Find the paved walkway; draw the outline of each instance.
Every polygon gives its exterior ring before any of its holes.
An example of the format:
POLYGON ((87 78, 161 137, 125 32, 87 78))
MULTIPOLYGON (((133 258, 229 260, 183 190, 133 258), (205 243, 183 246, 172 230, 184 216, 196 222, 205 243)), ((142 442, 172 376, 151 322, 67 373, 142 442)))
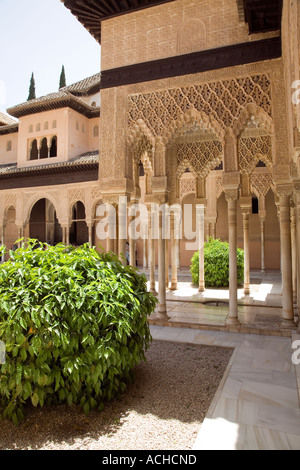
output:
POLYGON ((188 270, 184 270, 179 273, 178 291, 174 292, 167 291, 167 308, 170 321, 161 323, 155 320, 155 315, 150 320, 153 339, 177 342, 233 348, 233 355, 193 447, 194 450, 300 450, 300 366, 295 366, 292 361, 292 343, 300 338, 295 330, 283 330, 280 327, 282 298, 281 294, 281 277, 279 272, 260 273, 251 271, 251 295, 245 297, 241 288, 238 293, 239 301, 239 318, 242 324, 237 333, 234 329, 226 328, 225 321, 228 314, 228 305, 229 293, 228 289, 207 289, 203 295, 192 284, 188 270))
POLYGON ((211 345, 235 349, 231 360, 199 433, 196 441, 193 446, 193 450, 300 450, 300 415, 299 400, 300 378, 300 365, 296 367, 292 361, 292 341, 299 340, 300 336, 293 332, 293 338, 272 337, 263 335, 202 331, 191 329, 163 327, 152 325, 151 330, 153 339, 202 345, 211 345))
MULTIPOLYGON (((282 304, 281 287, 281 277, 279 272, 271 272, 263 273, 256 271, 251 272, 250 296, 244 296, 243 288, 238 290, 239 318, 241 324, 240 328, 232 327, 226 327, 225 322, 229 312, 229 289, 208 289, 203 293, 199 293, 197 287, 192 284, 189 272, 185 269, 179 272, 178 291, 167 291, 167 311, 170 318, 168 322, 158 322, 153 314, 149 323, 164 326, 194 328, 204 330, 212 330, 258 334, 265 334, 284 337, 292 335, 292 329, 281 329, 281 308, 282 304)), ((299 321, 297 316, 294 321, 299 321)))

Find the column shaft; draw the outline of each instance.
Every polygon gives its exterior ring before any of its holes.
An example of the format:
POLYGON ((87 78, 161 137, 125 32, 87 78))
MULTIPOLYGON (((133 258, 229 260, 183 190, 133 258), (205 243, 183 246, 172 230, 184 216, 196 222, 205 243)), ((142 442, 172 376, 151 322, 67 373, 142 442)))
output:
POLYGON ((166 300, 166 268, 165 264, 166 258, 166 245, 163 232, 163 220, 165 216, 164 210, 159 212, 159 229, 158 252, 159 277, 159 289, 158 296, 159 300, 158 311, 158 318, 164 320, 168 319, 167 313, 166 300))
POLYGON ((238 314, 237 287, 238 278, 237 277, 237 198, 227 197, 228 205, 228 214, 229 236, 229 316, 227 317, 226 324, 229 325, 239 325, 238 314))
POLYGON ((165 242, 165 259, 166 277, 166 287, 168 290, 169 286, 169 240, 166 239, 165 242))
POLYGON ((204 215, 205 213, 205 209, 204 205, 200 206, 200 204, 197 208, 198 235, 199 237, 199 292, 204 292, 205 290, 205 275, 204 256, 205 234, 205 219, 204 215))
POLYGON ((152 233, 153 227, 152 212, 150 209, 149 214, 149 236, 150 244, 149 242, 150 252, 150 258, 149 262, 150 266, 150 292, 154 294, 155 295, 157 295, 155 281, 155 274, 156 276, 155 269, 156 265, 155 246, 155 240, 154 233, 152 233))
POLYGON ((292 263, 292 282, 293 294, 294 302, 296 305, 297 301, 297 246, 296 248, 297 242, 296 217, 296 208, 292 206, 291 211, 291 241, 292 263))
MULTIPOLYGON (((135 239, 131 236, 130 235, 129 241, 130 259, 130 264, 132 267, 136 267, 136 243, 135 239)), ((135 217, 131 217, 131 221, 130 225, 133 232, 135 232, 135 217)), ((132 234, 133 236, 133 233, 132 234)))
MULTIPOLYGON (((297 298, 298 316, 299 318, 300 310, 300 188, 299 185, 296 191, 296 240, 297 262, 297 298)), ((299 320, 298 327, 298 332, 300 332, 300 322, 299 320)))
POLYGON ((173 212, 171 219, 171 290, 175 291, 178 287, 178 280, 177 261, 177 240, 175 234, 175 216, 173 212))
POLYGON ((285 196, 280 196, 280 223, 281 245, 281 258, 282 280, 282 326, 292 326, 294 322, 293 303, 292 280, 292 269, 291 246, 291 238, 290 215, 290 196, 285 196))
POLYGON ((177 265, 177 269, 180 269, 181 265, 180 252, 180 239, 179 239, 177 240, 176 241, 176 249, 177 265))
POLYGON ((146 269, 148 266, 148 240, 144 238, 143 241, 143 267, 146 269))
POLYGON ((261 233, 261 272, 264 273, 265 271, 265 219, 263 218, 262 217, 260 221, 261 233))
POLYGON ((250 215, 248 211, 243 211, 243 219, 244 241, 244 295, 250 295, 250 259, 249 238, 249 215, 250 215))
POLYGON ((91 246, 93 246, 93 227, 92 225, 88 225, 88 236, 89 240, 88 241, 91 246))

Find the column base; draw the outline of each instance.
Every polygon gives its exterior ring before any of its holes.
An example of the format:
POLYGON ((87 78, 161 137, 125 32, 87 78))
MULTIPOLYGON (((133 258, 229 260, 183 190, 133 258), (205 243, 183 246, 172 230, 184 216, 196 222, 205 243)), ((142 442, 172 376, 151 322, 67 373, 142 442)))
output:
POLYGON ((178 290, 178 286, 177 283, 173 283, 172 281, 170 289, 171 291, 175 291, 178 290))
POLYGON ((297 328, 297 326, 294 320, 282 319, 280 326, 280 328, 285 329, 291 329, 296 330, 297 328))
POLYGON ((198 292, 202 293, 205 292, 206 288, 205 290, 205 286, 199 286, 198 292))
POLYGON ((245 296, 249 296, 250 294, 250 288, 246 287, 248 288, 244 288, 244 294, 245 296))
POLYGON ((154 289, 150 289, 149 292, 155 296, 158 296, 158 292, 154 289))
POLYGON ((233 326, 237 327, 241 325, 241 324, 238 318, 232 317, 227 317, 226 322, 225 320, 225 325, 228 326, 233 326))
POLYGON ((165 305, 160 305, 158 308, 157 315, 156 313, 155 319, 164 321, 168 321, 170 318, 167 314, 167 310, 165 305))

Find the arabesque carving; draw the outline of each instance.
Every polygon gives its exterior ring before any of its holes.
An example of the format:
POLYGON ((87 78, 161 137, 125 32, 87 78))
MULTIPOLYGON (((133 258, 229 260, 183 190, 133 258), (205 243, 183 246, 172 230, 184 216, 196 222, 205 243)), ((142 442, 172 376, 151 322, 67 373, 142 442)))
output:
POLYGON ((182 115, 194 109, 214 119, 222 129, 233 128, 240 115, 245 112, 245 107, 250 104, 255 105, 252 109, 261 108, 265 115, 272 116, 271 95, 271 82, 267 73, 213 82, 145 94, 129 95, 128 120, 129 136, 138 122, 143 122, 153 136, 162 136, 170 122, 179 120, 182 115))
POLYGON ((256 136, 254 137, 241 137, 238 142, 239 160, 239 167, 240 171, 249 175, 253 172, 257 164, 261 159, 272 171, 272 143, 271 136, 256 136))
POLYGON ((223 154, 223 150, 221 142, 213 140, 208 141, 194 142, 185 143, 177 145, 177 162, 179 166, 182 161, 186 160, 190 161, 194 169, 198 175, 204 178, 208 175, 210 171, 219 166, 222 161, 223 154))
POLYGON ((250 180, 251 190, 258 198, 262 196, 262 197, 266 197, 270 189, 274 190, 274 184, 272 176, 272 175, 269 171, 267 172, 257 172, 252 174, 250 180))

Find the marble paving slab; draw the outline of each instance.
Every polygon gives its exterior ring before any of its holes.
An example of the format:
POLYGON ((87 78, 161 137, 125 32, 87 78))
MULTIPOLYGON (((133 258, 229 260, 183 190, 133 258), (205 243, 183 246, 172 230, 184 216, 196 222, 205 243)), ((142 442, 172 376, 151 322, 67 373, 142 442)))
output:
POLYGON ((192 445, 194 450, 300 450, 300 416, 299 399, 300 365, 296 367, 292 361, 292 341, 300 339, 300 335, 293 334, 293 338, 282 338, 261 335, 192 330, 192 329, 151 326, 151 333, 154 339, 202 345, 209 345, 235 348, 225 374, 195 441, 192 445))

